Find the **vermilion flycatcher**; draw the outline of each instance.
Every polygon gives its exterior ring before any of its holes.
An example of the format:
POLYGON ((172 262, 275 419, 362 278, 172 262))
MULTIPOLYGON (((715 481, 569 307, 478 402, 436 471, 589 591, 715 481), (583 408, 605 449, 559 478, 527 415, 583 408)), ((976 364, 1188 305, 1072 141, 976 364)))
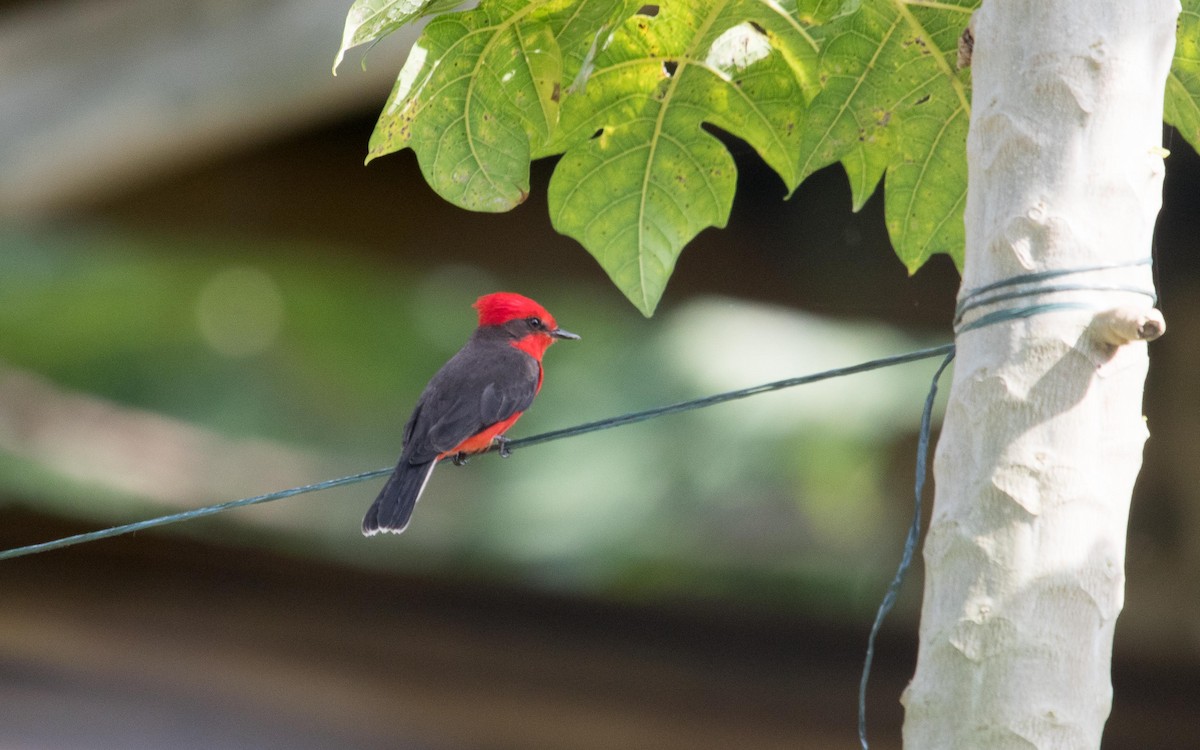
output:
POLYGON ((499 292, 480 297, 473 305, 478 312, 478 327, 464 347, 437 372, 425 387, 403 431, 403 450, 394 471, 363 519, 362 531, 367 536, 382 532, 401 533, 407 526, 415 506, 439 459, 453 455, 457 464, 469 454, 483 452, 498 441, 505 456, 503 433, 519 419, 540 389, 543 381, 542 356, 556 339, 580 339, 577 335, 559 328, 553 317, 539 303, 515 293, 499 292))

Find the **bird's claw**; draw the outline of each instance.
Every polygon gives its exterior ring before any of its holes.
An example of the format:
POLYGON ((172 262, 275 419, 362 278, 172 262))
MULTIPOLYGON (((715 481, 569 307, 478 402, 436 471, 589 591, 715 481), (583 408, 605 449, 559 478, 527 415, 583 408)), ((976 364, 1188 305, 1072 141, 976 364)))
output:
POLYGON ((452 459, 453 464, 457 466, 463 466, 467 464, 469 460, 469 456, 465 453, 461 452, 454 455, 452 459))
POLYGON ((510 441, 506 437, 497 435, 494 439, 498 447, 498 453, 501 458, 507 458, 511 455, 511 451, 508 445, 510 441))

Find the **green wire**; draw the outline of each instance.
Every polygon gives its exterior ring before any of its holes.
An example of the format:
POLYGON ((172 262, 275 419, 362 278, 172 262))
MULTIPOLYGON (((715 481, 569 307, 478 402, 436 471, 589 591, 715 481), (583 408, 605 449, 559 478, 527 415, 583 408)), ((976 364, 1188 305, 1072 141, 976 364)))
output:
MULTIPOLYGON (((953 349, 952 344, 930 348, 870 361, 856 365, 778 381, 651 409, 626 414, 507 442, 508 451, 643 421, 666 415, 693 410, 773 391, 944 355, 953 349)), ((0 552, 0 561, 48 551, 211 515, 236 508, 254 505, 359 482, 391 474, 392 468, 383 468, 302 486, 220 503, 181 512, 67 537, 52 541, 14 548, 0 552)))

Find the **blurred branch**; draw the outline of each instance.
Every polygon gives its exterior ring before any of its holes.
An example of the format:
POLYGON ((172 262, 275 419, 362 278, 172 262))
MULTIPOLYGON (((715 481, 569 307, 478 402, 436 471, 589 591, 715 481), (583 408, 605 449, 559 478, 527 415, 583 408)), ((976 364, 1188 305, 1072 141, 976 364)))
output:
POLYGON ((329 75, 347 4, 320 0, 246 0, 236 3, 207 0, 63 0, 24 4, 0 14, 0 217, 46 213, 176 168, 338 116, 360 107, 373 108, 387 93, 402 58, 418 31, 410 28, 373 51, 365 74, 356 64, 345 65, 338 79, 329 75))
POLYGON ((0 450, 25 458, 77 480, 99 484, 107 488, 181 506, 291 485, 319 476, 324 467, 318 458, 262 440, 234 440, 196 426, 155 413, 129 408, 100 398, 62 389, 31 373, 0 365, 0 450))

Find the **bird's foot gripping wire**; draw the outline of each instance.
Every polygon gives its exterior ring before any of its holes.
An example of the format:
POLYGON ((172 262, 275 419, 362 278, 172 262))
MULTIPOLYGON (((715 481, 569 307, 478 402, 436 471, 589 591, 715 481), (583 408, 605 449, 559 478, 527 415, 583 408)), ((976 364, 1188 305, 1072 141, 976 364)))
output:
POLYGON ((463 452, 459 452, 453 456, 452 461, 455 466, 463 466, 467 464, 469 460, 469 455, 463 452))
POLYGON ((494 440, 498 447, 498 452, 501 458, 507 458, 511 455, 511 451, 508 445, 510 441, 509 439, 501 435, 497 435, 494 440))

